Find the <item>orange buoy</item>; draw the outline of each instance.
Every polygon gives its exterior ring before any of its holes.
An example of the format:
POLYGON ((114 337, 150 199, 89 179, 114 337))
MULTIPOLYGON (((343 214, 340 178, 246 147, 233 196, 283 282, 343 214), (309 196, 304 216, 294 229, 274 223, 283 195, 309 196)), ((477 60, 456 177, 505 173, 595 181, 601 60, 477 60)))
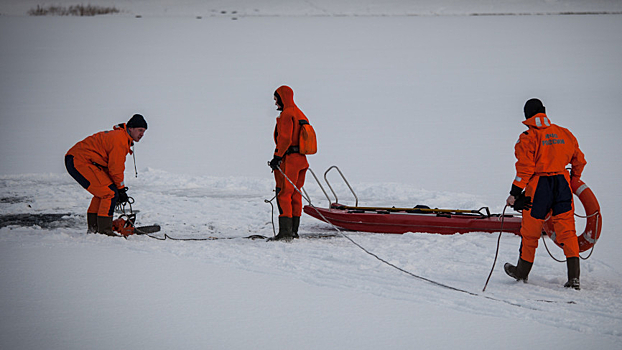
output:
MULTIPOLYGON (((571 182, 571 187, 574 193, 580 200, 584 208, 586 214, 587 220, 586 226, 582 234, 578 236, 579 248, 580 252, 583 252, 593 247, 600 236, 602 225, 602 216, 600 212, 600 207, 598 201, 590 188, 582 181, 573 179, 571 182)), ((543 228, 546 234, 559 246, 560 246, 556 239, 554 230, 552 220, 547 220, 543 228)))

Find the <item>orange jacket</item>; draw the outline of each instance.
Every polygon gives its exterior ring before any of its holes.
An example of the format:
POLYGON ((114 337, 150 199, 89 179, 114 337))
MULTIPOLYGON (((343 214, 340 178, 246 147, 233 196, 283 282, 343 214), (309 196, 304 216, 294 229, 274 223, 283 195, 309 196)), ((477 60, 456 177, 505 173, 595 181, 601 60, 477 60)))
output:
POLYGON ((567 129, 551 123, 545 113, 539 113, 523 122, 529 129, 520 135, 515 147, 516 165, 516 177, 512 184, 524 190, 533 175, 554 175, 566 173, 565 167, 568 163, 572 165, 571 175, 579 179, 584 168, 587 163, 574 135, 567 129))
POLYGON ((74 161, 95 164, 106 169, 117 188, 121 188, 125 187, 124 180, 125 161, 128 153, 132 153, 131 148, 133 141, 126 129, 125 123, 113 126, 113 130, 99 132, 86 138, 74 145, 66 154, 74 156, 74 161))
POLYGON ((285 155, 290 146, 299 146, 299 141, 300 127, 299 120, 306 120, 308 123, 308 119, 304 114, 296 105, 293 98, 293 90, 287 86, 281 86, 276 91, 280 97, 283 105, 283 109, 278 117, 274 133, 274 138, 276 145, 274 155, 281 157, 285 155))

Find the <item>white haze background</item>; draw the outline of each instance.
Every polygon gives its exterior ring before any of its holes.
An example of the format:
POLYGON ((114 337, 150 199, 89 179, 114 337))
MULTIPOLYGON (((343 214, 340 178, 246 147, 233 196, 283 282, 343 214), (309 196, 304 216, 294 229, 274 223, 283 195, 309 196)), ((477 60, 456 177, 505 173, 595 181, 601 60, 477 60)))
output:
MULTIPOLYGON (((618 1, 267 1, 92 1, 92 5, 117 7, 121 14, 93 17, 28 17, 25 12, 39 5, 73 5, 73 1, 27 1, 1 1, 0 7, 0 214, 72 213, 56 228, 6 226, 0 229, 0 347, 8 349, 108 349, 112 348, 191 349, 410 349, 414 348, 615 349, 622 348, 622 277, 620 196, 622 109, 622 3, 618 1), (448 236, 413 233, 402 235, 346 233, 369 250, 416 275, 477 294, 471 295, 433 285, 386 266, 341 237, 321 240, 303 239, 290 244, 235 239, 193 242, 158 241, 141 235, 127 240, 84 234, 89 195, 64 172, 63 155, 75 142, 142 112, 150 127, 136 149, 137 179, 129 156, 125 175, 142 224, 160 223, 164 233, 181 238, 271 236, 270 207, 262 201, 272 197, 273 181, 266 163, 272 156, 274 119, 273 92, 282 83, 293 87, 296 101, 318 131, 320 151, 308 160, 319 176, 331 165, 338 164, 353 185, 363 205, 416 205, 470 209, 486 206, 501 213, 514 173, 513 145, 523 128, 522 104, 531 97, 542 98, 552 121, 573 130, 589 162, 582 177, 599 199, 604 219, 602 237, 589 260, 582 262, 582 291, 564 290, 565 266, 550 259, 542 243, 528 284, 516 283, 502 273, 503 262, 516 262, 519 237, 503 234, 499 260, 486 293, 481 291, 493 261, 498 234, 478 233, 448 236)), ((301 228, 303 234, 335 232, 333 228, 305 215, 301 228)), ((328 204, 310 176, 306 187, 317 205, 328 204)), ((353 202, 344 186, 339 186, 340 201, 353 202)), ((564 255, 549 242, 549 247, 558 258, 564 255)))

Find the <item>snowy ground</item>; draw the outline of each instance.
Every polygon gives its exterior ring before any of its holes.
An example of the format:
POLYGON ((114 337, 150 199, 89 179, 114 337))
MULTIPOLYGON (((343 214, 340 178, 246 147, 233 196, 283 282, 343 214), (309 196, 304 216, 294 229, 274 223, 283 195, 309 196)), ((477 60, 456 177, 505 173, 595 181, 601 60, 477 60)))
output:
MULTIPOLYGON (((151 2, 137 0, 93 3, 119 7, 123 14, 91 18, 25 17, 24 12, 46 1, 3 1, 0 10, 0 215, 30 213, 71 213, 51 227, 0 227, 0 313, 0 348, 19 349, 147 348, 232 349, 403 349, 407 348, 614 349, 622 348, 622 280, 620 182, 622 65, 622 22, 619 14, 568 16, 461 16, 477 13, 561 14, 569 12, 618 13, 622 8, 620 1, 439 1, 345 2, 319 1, 217 1, 151 2), (541 245, 528 285, 514 282, 502 273, 503 261, 516 262, 519 237, 503 234, 496 270, 485 293, 481 291, 493 261, 498 234, 477 233, 451 236, 412 233, 404 235, 346 233, 363 247, 409 272, 473 294, 439 287, 388 267, 342 237, 271 244, 238 238, 252 234, 272 235, 270 205, 273 183, 266 162, 271 157, 274 116, 271 92, 284 82, 294 88, 296 100, 318 131, 320 152, 309 159, 318 176, 330 165, 338 164, 353 185, 363 205, 425 205, 455 208, 488 207, 500 213, 513 177, 513 145, 521 130, 523 101, 535 96, 543 99, 552 121, 572 129, 589 161, 583 178, 600 200, 604 219, 602 236, 591 258, 582 263, 582 291, 564 290, 565 266, 552 260, 541 245), (181 238, 233 238, 208 241, 159 241, 142 235, 123 239, 84 234, 84 214, 90 196, 63 171, 63 155, 77 140, 126 120, 136 111, 145 114, 150 129, 136 148, 138 178, 134 178, 132 160, 128 158, 126 176, 142 224, 161 223, 163 234, 181 238)), ((330 226, 305 216, 301 228, 303 235, 336 233, 330 226)), ((318 206, 327 204, 311 177, 305 186, 318 206)), ((343 185, 338 186, 341 200, 352 201, 343 185)), ((553 254, 562 258, 562 251, 548 242, 553 254)))

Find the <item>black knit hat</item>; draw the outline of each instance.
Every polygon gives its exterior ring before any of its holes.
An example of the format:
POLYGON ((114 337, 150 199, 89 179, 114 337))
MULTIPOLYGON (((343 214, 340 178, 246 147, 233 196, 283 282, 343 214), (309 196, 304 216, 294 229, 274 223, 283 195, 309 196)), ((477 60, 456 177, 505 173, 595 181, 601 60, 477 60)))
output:
POLYGON ((126 127, 129 128, 143 128, 147 129, 147 123, 142 115, 138 114, 134 114, 130 120, 126 123, 126 127))
POLYGON ((526 119, 528 119, 539 113, 546 113, 545 108, 542 103, 539 99, 534 98, 529 100, 525 103, 524 110, 524 114, 526 119))

